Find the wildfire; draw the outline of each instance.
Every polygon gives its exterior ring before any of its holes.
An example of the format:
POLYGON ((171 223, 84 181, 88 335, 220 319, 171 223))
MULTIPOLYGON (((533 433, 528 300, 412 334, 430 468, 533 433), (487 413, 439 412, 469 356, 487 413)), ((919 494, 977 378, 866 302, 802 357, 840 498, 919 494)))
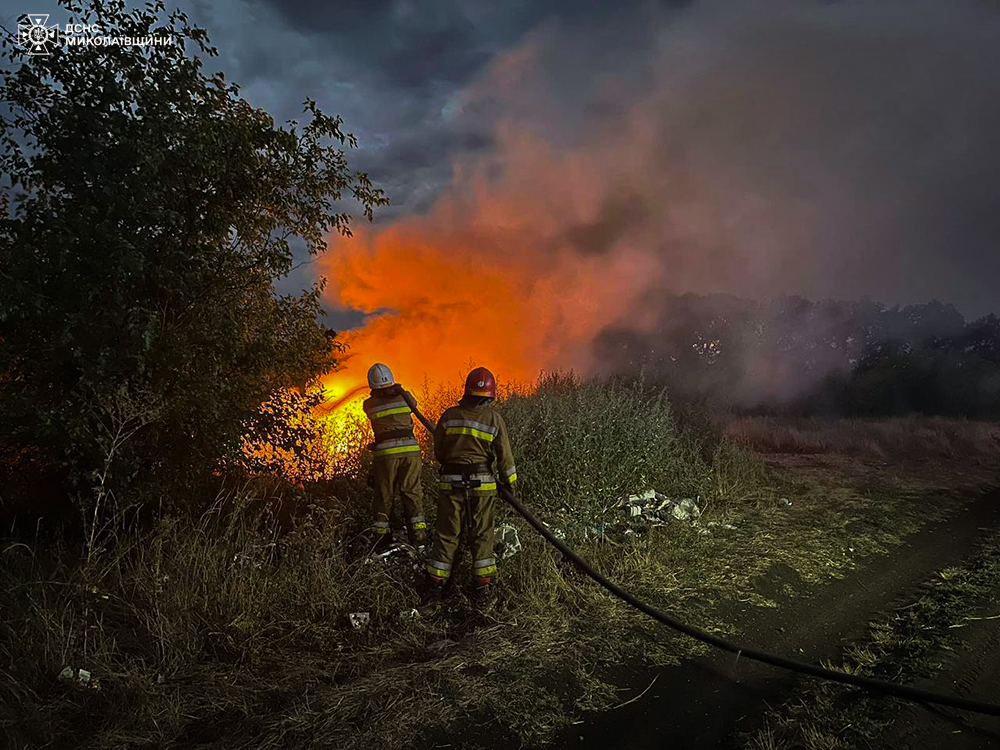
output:
POLYGON ((529 386, 543 370, 564 369, 588 370, 591 364, 590 340, 620 303, 614 284, 608 284, 607 274, 622 275, 622 265, 632 274, 638 266, 628 258, 575 260, 562 255, 549 259, 498 252, 490 257, 480 249, 495 246, 496 238, 448 235, 436 226, 405 222, 378 232, 360 231, 330 252, 324 269, 330 280, 336 304, 370 313, 363 327, 341 335, 349 354, 341 369, 322 379, 330 395, 329 412, 338 412, 363 400, 367 368, 376 361, 390 366, 397 380, 412 391, 426 383, 451 389, 460 387, 472 366, 489 367, 503 384, 529 386))
POLYGON ((337 257, 332 269, 340 303, 371 313, 363 327, 341 335, 349 353, 341 369, 324 377, 323 384, 330 396, 325 411, 338 422, 360 413, 360 403, 367 394, 366 371, 373 362, 383 362, 391 368, 397 381, 412 391, 441 388, 452 390, 461 384, 471 366, 485 365, 505 382, 533 380, 543 363, 536 363, 529 352, 533 339, 527 312, 518 305, 518 279, 485 269, 468 268, 434 246, 414 244, 395 229, 373 237, 357 235, 348 243, 351 249, 337 257))
POLYGON ((344 438, 357 425, 363 425, 365 417, 362 407, 363 402, 369 391, 362 372, 362 380, 360 384, 356 382, 356 374, 338 371, 327 375, 322 381, 326 400, 317 411, 317 417, 324 421, 330 429, 332 439, 331 450, 335 451, 346 446, 347 442, 344 438))
MULTIPOLYGON (((491 152, 459 157, 453 165, 453 187, 444 191, 425 214, 407 216, 381 228, 355 224, 353 238, 331 237, 331 250, 321 259, 321 273, 328 279, 327 302, 337 308, 358 310, 368 314, 364 326, 341 337, 349 347, 349 358, 323 381, 332 395, 330 411, 338 414, 363 396, 347 397, 365 382, 366 369, 374 362, 385 362, 405 388, 418 389, 424 382, 458 389, 472 365, 489 367, 503 384, 530 385, 543 370, 592 370, 592 340, 601 329, 626 315, 634 325, 643 325, 647 306, 637 304, 662 275, 662 260, 648 250, 657 231, 644 234, 645 218, 658 212, 630 193, 622 197, 616 189, 643 161, 617 159, 615 148, 567 149, 549 143, 513 122, 498 123, 491 152)), ((520 89, 506 81, 516 58, 499 63, 486 87, 520 89)))

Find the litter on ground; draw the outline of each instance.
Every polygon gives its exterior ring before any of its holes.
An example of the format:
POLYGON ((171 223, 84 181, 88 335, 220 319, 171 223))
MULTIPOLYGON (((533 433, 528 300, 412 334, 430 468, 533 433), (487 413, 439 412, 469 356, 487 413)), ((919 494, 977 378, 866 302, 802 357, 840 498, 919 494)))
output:
POLYGON ((722 523, 715 521, 711 521, 706 524, 708 527, 719 528, 727 530, 737 530, 737 527, 731 524, 727 523, 722 523))
POLYGON ((495 537, 494 551, 496 558, 501 560, 506 559, 518 553, 522 548, 521 542, 517 530, 514 526, 508 524, 504 524, 496 528, 495 537))
POLYGON ((552 527, 548 523, 542 522, 544 526, 551 531, 553 535, 557 538, 561 540, 565 540, 566 536, 565 531, 561 529, 552 527))
POLYGON ((424 554, 424 547, 416 547, 404 542, 395 542, 387 548, 381 551, 372 553, 365 562, 370 563, 385 563, 392 561, 406 563, 415 570, 419 570, 423 568, 422 562, 424 554))
POLYGON ((608 531, 616 525, 613 521, 612 523, 603 523, 588 527, 584 533, 584 538, 605 541, 610 541, 608 534, 608 531))
POLYGON ((352 627, 356 629, 361 629, 368 625, 370 621, 370 612, 357 612, 355 613, 351 613, 347 616, 352 627))
POLYGON ((695 500, 689 498, 675 499, 666 496, 652 489, 642 493, 629 496, 623 504, 624 510, 630 519, 641 519, 654 526, 666 525, 671 519, 685 521, 700 517, 701 512, 695 500))
POLYGON ((61 681, 75 683, 83 687, 87 687, 98 688, 97 680, 92 680, 92 676, 91 672, 85 669, 77 669, 67 666, 59 673, 58 678, 61 681))

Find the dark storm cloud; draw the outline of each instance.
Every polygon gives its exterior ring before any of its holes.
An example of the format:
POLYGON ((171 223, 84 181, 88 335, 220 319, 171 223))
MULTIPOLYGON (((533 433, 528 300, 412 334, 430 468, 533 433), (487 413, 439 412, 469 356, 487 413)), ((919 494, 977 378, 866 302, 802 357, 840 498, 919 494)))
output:
MULTIPOLYGON (((612 4, 588 0, 539 3, 527 0, 498 3, 481 0, 437 0, 431 4, 412 0, 385 0, 330 3, 314 0, 287 3, 276 0, 197 0, 191 16, 208 27, 221 55, 220 65, 245 87, 245 96, 272 113, 279 122, 299 116, 303 97, 312 96, 327 110, 343 115, 347 128, 359 137, 361 149, 352 160, 388 190, 393 206, 382 214, 382 221, 423 208, 450 179, 453 155, 483 149, 491 139, 489 119, 474 111, 454 108, 454 99, 500 55, 521 43, 532 31, 549 23, 590 28, 597 50, 580 50, 574 59, 553 55, 552 68, 563 70, 562 85, 568 95, 586 92, 575 81, 592 73, 609 36, 631 30, 628 24, 601 24, 643 6, 682 7, 689 3, 677 0, 655 3, 638 0, 612 4)), ((620 39, 613 46, 624 49, 620 39)))
POLYGON ((941 296, 973 316, 1000 308, 993 279, 1000 278, 1000 91, 1000 6, 975 0, 842 2, 705 0, 695 3, 484 2, 382 0, 369 2, 200 1, 192 15, 205 21, 222 53, 220 65, 245 86, 246 96, 282 120, 298 115, 303 97, 315 97, 327 111, 340 113, 362 144, 351 160, 386 188, 394 205, 380 215, 383 222, 426 209, 453 179, 452 162, 469 154, 490 154, 496 121, 508 120, 559 148, 622 149, 635 168, 608 193, 591 216, 576 216, 562 234, 587 254, 606 253, 623 241, 643 241, 664 255, 671 273, 655 281, 671 291, 722 291, 761 298, 795 292, 814 297, 870 297, 905 303, 941 296), (527 46, 533 55, 515 84, 496 79, 495 70, 527 46), (630 152, 615 133, 630 128, 647 131, 630 152))
POLYGON ((1000 107, 1000 6, 975 2, 808 3, 777 0, 754 4, 705 0, 684 14, 644 18, 630 39, 631 50, 595 46, 592 29, 562 31, 539 43, 531 69, 493 96, 495 109, 542 121, 531 129, 557 144, 569 129, 583 133, 577 153, 604 152, 613 156, 595 162, 605 169, 622 163, 595 214, 574 222, 569 231, 591 227, 590 238, 604 247, 623 238, 605 228, 621 228, 632 241, 659 248, 665 273, 651 283, 673 291, 726 292, 765 298, 794 292, 817 298, 868 296, 902 304, 943 297, 973 316, 1000 309, 995 279, 1000 277, 1000 107), (573 96, 552 58, 577 60, 576 71, 612 77, 616 85, 587 84, 583 111, 568 105, 573 96), (647 210, 637 217, 634 203, 613 197, 622 191, 639 196, 647 210), (581 51, 594 50, 593 66, 580 66, 581 51), (554 97, 561 106, 545 109, 554 97))

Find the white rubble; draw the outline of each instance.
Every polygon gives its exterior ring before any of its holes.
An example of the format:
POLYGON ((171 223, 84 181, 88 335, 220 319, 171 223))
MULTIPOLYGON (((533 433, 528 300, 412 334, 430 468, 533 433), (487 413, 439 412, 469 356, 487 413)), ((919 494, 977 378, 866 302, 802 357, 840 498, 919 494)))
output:
POLYGON ((623 505, 625 511, 630 518, 636 519, 641 518, 653 526, 667 525, 671 519, 685 521, 693 520, 701 516, 701 511, 696 501, 690 498, 674 499, 666 496, 650 488, 641 494, 628 496, 623 505))
POLYGON ((65 682, 72 682, 84 687, 98 687, 96 679, 92 681, 92 676, 91 672, 83 668, 75 669, 67 665, 58 675, 58 679, 65 682))
POLYGON ((518 553, 523 548, 517 530, 514 526, 508 524, 504 524, 496 528, 494 550, 497 559, 502 560, 506 559, 518 553))
POLYGON ((370 621, 370 612, 357 612, 355 613, 350 613, 348 616, 349 621, 353 628, 357 629, 361 629, 367 626, 370 621))

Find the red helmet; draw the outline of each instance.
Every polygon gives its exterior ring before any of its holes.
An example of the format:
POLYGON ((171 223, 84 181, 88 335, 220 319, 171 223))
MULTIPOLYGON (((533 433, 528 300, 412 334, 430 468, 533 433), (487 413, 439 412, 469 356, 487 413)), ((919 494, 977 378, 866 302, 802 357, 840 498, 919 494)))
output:
POLYGON ((495 398, 496 394, 496 384, 494 376, 489 370, 483 367, 478 367, 470 372, 466 380, 464 392, 466 396, 475 396, 495 398))

